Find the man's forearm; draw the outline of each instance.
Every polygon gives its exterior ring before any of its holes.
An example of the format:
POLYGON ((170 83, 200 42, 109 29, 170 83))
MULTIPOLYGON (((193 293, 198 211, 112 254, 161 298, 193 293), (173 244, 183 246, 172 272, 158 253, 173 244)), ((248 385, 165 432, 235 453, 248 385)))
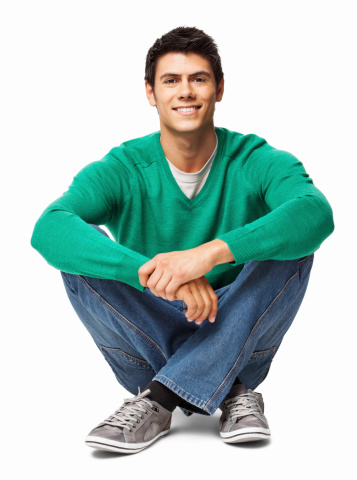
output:
POLYGON ((225 263, 234 262, 235 259, 227 243, 219 238, 214 240, 206 243, 197 248, 202 250, 207 255, 211 262, 212 268, 217 265, 225 263))
POLYGON ((174 300, 175 293, 181 285, 195 279, 199 278, 208 273, 217 265, 230 262, 235 261, 234 257, 225 241, 218 239, 211 241, 188 250, 168 252, 159 254, 154 257, 148 262, 141 266, 138 272, 141 285, 159 293, 164 292, 161 296, 170 300, 174 300))

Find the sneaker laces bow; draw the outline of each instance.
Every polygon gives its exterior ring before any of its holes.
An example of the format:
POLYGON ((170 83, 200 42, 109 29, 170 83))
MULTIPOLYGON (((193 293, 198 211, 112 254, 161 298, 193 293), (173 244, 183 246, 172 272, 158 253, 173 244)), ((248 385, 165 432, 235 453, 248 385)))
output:
POLYGON ((248 392, 227 400, 226 399, 225 404, 229 413, 228 414, 229 420, 239 419, 240 418, 249 415, 254 415, 260 417, 263 413, 261 408, 253 392, 248 392))
POLYGON ((107 425, 113 426, 121 428, 127 428, 130 432, 132 428, 136 428, 136 424, 140 422, 139 418, 143 420, 144 416, 143 413, 146 414, 148 413, 148 408, 152 408, 152 404, 149 400, 145 398, 151 391, 148 389, 141 393, 139 387, 139 394, 136 396, 129 399, 124 399, 124 404, 109 417, 105 420, 98 426, 107 425))

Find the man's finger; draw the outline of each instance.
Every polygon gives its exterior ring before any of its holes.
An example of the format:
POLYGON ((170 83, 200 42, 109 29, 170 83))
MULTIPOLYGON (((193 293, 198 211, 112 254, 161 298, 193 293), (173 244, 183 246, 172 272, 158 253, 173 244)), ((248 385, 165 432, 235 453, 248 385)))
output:
POLYGON ((157 265, 157 261, 158 260, 152 259, 141 266, 138 271, 139 277, 139 281, 142 286, 147 287, 147 284, 150 274, 155 271, 157 265))
POLYGON ((156 268, 152 274, 151 274, 149 280, 148 278, 147 284, 148 288, 152 289, 154 288, 158 292, 157 285, 161 279, 164 273, 161 269, 156 268))
POLYGON ((210 296, 213 303, 212 306, 211 310, 209 314, 209 319, 208 317, 209 322, 213 323, 215 320, 217 314, 218 306, 218 299, 217 295, 212 288, 210 289, 208 289, 208 293, 210 296))
POLYGON ((196 321, 197 319, 201 314, 204 309, 205 305, 204 299, 203 299, 200 291, 197 287, 196 282, 189 282, 190 287, 196 306, 194 314, 190 314, 189 311, 187 317, 189 321, 195 320, 196 321))
POLYGON ((212 306, 212 300, 210 295, 208 289, 205 284, 203 284, 203 283, 199 285, 199 290, 201 295, 204 302, 204 307, 201 313, 196 319, 196 323, 199 324, 203 322, 208 316, 211 310, 212 306))
POLYGON ((182 287, 182 292, 180 292, 180 296, 183 300, 187 307, 186 315, 187 319, 194 315, 197 308, 197 304, 195 298, 192 293, 190 286, 187 284, 182 287))
POLYGON ((173 277, 171 277, 170 280, 165 287, 165 291, 167 299, 171 301, 177 299, 176 294, 177 290, 179 289, 181 285, 182 285, 188 282, 185 281, 176 279, 173 277))
MULTIPOLYGON (((167 286, 170 282, 171 278, 171 274, 165 274, 163 271, 161 277, 157 282, 155 288, 162 298, 167 299, 171 301, 174 300, 174 294, 169 297, 166 292, 167 286)), ((157 270, 156 269, 153 275, 155 275, 155 274, 157 270)), ((150 279, 151 281, 151 276, 150 279)))

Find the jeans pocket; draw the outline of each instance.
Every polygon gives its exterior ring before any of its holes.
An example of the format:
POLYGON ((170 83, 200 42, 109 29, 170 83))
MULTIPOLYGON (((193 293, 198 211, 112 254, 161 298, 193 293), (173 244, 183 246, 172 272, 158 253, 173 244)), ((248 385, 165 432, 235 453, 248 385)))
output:
POLYGON ((135 395, 138 393, 138 386, 142 391, 155 375, 155 372, 150 363, 125 352, 118 348, 112 348, 101 345, 100 349, 105 358, 112 369, 118 381, 126 390, 135 395))
POLYGON ((262 351, 253 352, 249 360, 239 375, 240 380, 242 381, 247 388, 254 389, 260 384, 261 384, 268 374, 270 367, 276 351, 276 347, 271 347, 270 349, 262 351))

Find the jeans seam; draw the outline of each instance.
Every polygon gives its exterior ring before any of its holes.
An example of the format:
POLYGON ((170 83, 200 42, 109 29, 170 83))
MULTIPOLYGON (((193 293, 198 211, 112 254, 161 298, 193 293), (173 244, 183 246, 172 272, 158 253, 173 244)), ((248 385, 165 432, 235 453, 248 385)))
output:
POLYGON ((306 262, 310 259, 311 255, 308 256, 304 258, 300 261, 298 262, 300 266, 301 265, 304 264, 306 262))
POLYGON ((132 329, 141 335, 145 341, 155 348, 164 358, 166 360, 167 360, 165 355, 164 353, 158 345, 149 337, 143 332, 134 325, 127 319, 116 310, 97 293, 85 280, 82 276, 78 275, 77 276, 97 297, 119 317, 125 321, 131 329, 132 329))
POLYGON ((291 277, 290 277, 282 289, 279 293, 274 300, 258 319, 250 333, 242 349, 238 358, 232 367, 223 381, 214 394, 205 406, 203 410, 209 412, 208 407, 219 393, 230 377, 235 369, 235 368, 244 352, 249 341, 252 335, 259 325, 263 319, 269 312, 281 296, 293 279, 299 275, 299 271, 298 271, 291 277))
POLYGON ((310 255, 304 258, 300 261, 298 262, 299 270, 299 280, 301 283, 302 275, 303 274, 301 269, 303 265, 304 265, 311 259, 313 254, 310 255))

